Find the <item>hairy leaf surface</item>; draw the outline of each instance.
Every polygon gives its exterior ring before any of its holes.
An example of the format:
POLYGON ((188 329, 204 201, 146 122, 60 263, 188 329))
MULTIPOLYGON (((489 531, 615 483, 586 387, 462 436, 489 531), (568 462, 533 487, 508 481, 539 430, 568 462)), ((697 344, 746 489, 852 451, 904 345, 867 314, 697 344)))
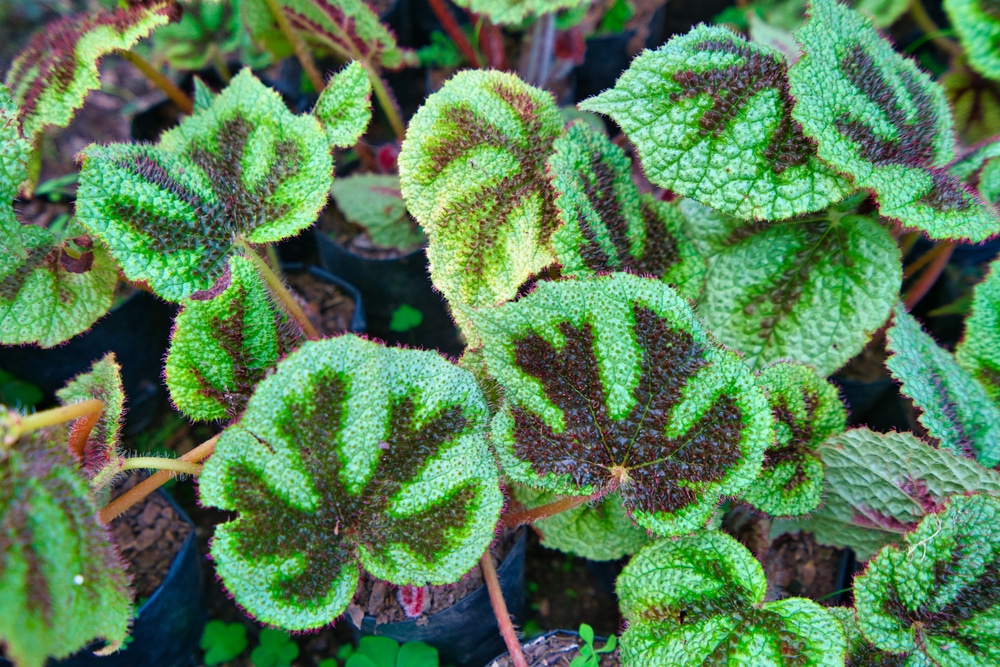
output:
POLYGON ((402 197, 399 176, 388 174, 358 174, 336 179, 331 192, 337 204, 347 220, 364 228, 374 243, 379 246, 407 251, 412 249, 424 242, 425 237, 419 228, 411 219, 406 210, 406 204, 402 197))
POLYGON ((953 355, 940 347, 905 310, 900 303, 894 309, 894 323, 887 335, 887 348, 892 354, 885 363, 895 379, 901 383, 901 392, 912 399, 921 412, 919 419, 931 436, 939 440, 942 447, 962 456, 974 458, 983 466, 991 468, 1000 464, 1000 406, 991 399, 988 392, 969 371, 958 364, 953 355))
POLYGON ((628 514, 642 527, 664 535, 680 534, 705 526, 722 495, 739 494, 759 473, 764 450, 773 440, 772 418, 764 394, 739 358, 707 338, 686 301, 660 281, 618 273, 598 278, 539 283, 532 293, 518 301, 474 313, 473 320, 481 336, 488 370, 504 389, 507 402, 494 419, 491 438, 507 476, 514 481, 564 495, 585 495, 616 490, 628 514))
POLYGON ((906 662, 910 659, 908 654, 895 654, 882 651, 874 647, 862 633, 858 627, 856 610, 852 607, 838 607, 828 607, 829 612, 841 622, 847 641, 847 656, 845 667, 917 667, 917 665, 906 662))
POLYGON ((792 118, 785 63, 777 52, 748 41, 725 28, 698 26, 684 36, 676 37, 656 51, 647 51, 637 57, 613 88, 580 104, 580 108, 610 115, 637 146, 646 175, 654 183, 741 219, 778 220, 822 209, 854 192, 851 183, 817 158, 815 142, 804 135, 797 121, 792 118))
POLYGON ((823 463, 815 451, 827 438, 845 431, 847 415, 836 388, 809 366, 791 362, 780 362, 764 369, 758 376, 758 381, 767 394, 776 426, 776 439, 767 451, 761 475, 744 496, 745 500, 762 511, 773 516, 800 515, 812 511, 820 504, 823 484, 823 463))
POLYGON ((908 433, 878 433, 860 427, 829 439, 816 450, 825 467, 823 505, 808 518, 795 521, 779 521, 774 524, 773 533, 801 530, 812 532, 820 543, 854 550, 859 559, 867 559, 887 543, 898 540, 901 535, 911 530, 928 514, 938 511, 948 497, 982 490, 1000 494, 1000 475, 948 451, 934 448, 908 433))
POLYGON ((225 274, 236 237, 255 243, 266 243, 292 236, 311 224, 327 199, 334 172, 327 138, 317 119, 309 115, 291 115, 278 93, 264 85, 245 69, 213 100, 210 108, 185 119, 179 126, 163 134, 157 145, 119 144, 91 147, 85 151, 77 201, 77 216, 108 245, 128 278, 147 282, 164 299, 178 301, 210 288, 225 274))
POLYGON ((952 175, 971 184, 975 184, 981 196, 984 200, 993 204, 1000 204, 1000 141, 991 141, 980 146, 951 165, 949 170, 952 175))
POLYGON ((238 518, 218 527, 211 547, 218 573, 237 602, 262 622, 293 631, 326 626, 345 610, 357 587, 360 566, 378 578, 397 584, 443 584, 458 581, 476 562, 491 540, 502 502, 496 465, 486 445, 487 407, 473 377, 432 352, 389 348, 349 335, 306 344, 283 361, 276 372, 260 383, 240 422, 226 430, 200 476, 201 502, 239 514, 238 518))
POLYGON ((1000 7, 992 0, 944 0, 942 5, 957 33, 969 63, 974 69, 993 80, 1000 80, 1000 7))
POLYGON ((681 203, 690 235, 696 239, 708 261, 708 273, 698 309, 704 323, 721 342, 742 352, 750 365, 758 368, 785 358, 814 365, 823 376, 830 375, 861 350, 874 332, 884 323, 897 296, 902 275, 899 249, 886 229, 870 218, 850 213, 850 200, 820 215, 802 217, 779 224, 760 223, 748 225, 687 200, 681 203))
POLYGON ((367 128, 371 118, 371 103, 372 85, 367 73, 361 64, 353 61, 346 67, 331 78, 317 101, 313 113, 322 124, 332 147, 346 148, 353 147, 367 128))
POLYGON ((897 53, 866 16, 831 0, 813 0, 808 21, 795 35, 803 50, 803 57, 788 71, 791 93, 797 101, 792 114, 807 135, 817 140, 820 158, 852 177, 857 186, 874 191, 881 215, 899 220, 904 226, 918 228, 934 238, 954 238, 980 241, 1000 231, 1000 223, 995 210, 943 169, 954 157, 953 122, 943 89, 918 68, 915 62, 897 53))
POLYGON ((104 486, 119 472, 123 457, 120 448, 121 429, 125 408, 125 397, 119 365, 114 352, 108 352, 104 357, 94 362, 89 371, 78 375, 56 393, 61 404, 68 405, 90 399, 100 400, 104 406, 102 413, 93 427, 83 449, 83 469, 95 489, 104 486))
POLYGON ((488 16, 492 22, 500 25, 519 24, 528 19, 535 19, 565 9, 574 9, 584 4, 584 0, 455 0, 455 4, 477 14, 488 16))
POLYGON ((1000 516, 1000 499, 984 494, 970 496, 954 495, 941 512, 926 517, 914 531, 906 535, 899 547, 887 547, 874 558, 864 574, 855 579, 854 586, 859 628, 877 648, 896 653, 913 653, 924 659, 916 664, 986 666, 1000 662, 1000 534, 996 529, 1000 516))
POLYGON ((1000 261, 994 261, 987 276, 974 288, 971 313, 965 322, 965 335, 956 348, 956 357, 959 364, 970 373, 985 389, 994 405, 1000 405, 1000 261))
POLYGON ((840 622, 815 602, 798 597, 764 603, 767 584, 761 564, 733 538, 718 531, 705 531, 673 540, 660 540, 646 547, 631 560, 618 579, 617 592, 628 627, 621 639, 622 664, 649 667, 724 665, 731 667, 843 666, 847 647, 840 622))

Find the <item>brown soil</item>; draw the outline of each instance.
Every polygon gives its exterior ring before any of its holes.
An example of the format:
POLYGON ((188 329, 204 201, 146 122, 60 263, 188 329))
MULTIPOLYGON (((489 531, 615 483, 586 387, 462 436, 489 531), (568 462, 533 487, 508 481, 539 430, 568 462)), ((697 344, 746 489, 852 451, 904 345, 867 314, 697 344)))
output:
MULTIPOLYGON (((559 633, 546 637, 540 637, 523 645, 522 649, 529 667, 568 667, 574 658, 580 654, 579 649, 583 642, 579 637, 568 633, 559 633)), ((622 664, 617 647, 613 652, 601 655, 599 661, 600 667, 618 667, 622 664)), ((504 655, 492 662, 486 667, 512 667, 514 663, 508 655, 504 655)), ((594 645, 597 649, 603 648, 605 641, 595 640, 594 645)))
POLYGON ((835 606, 839 603, 837 594, 839 590, 838 574, 843 551, 832 547, 819 545, 811 534, 803 532, 779 536, 772 544, 763 562, 769 586, 768 599, 782 599, 788 597, 807 597, 827 606, 835 606))
POLYGON ((401 250, 394 248, 387 248, 375 245, 363 228, 347 221, 335 205, 326 206, 318 221, 319 231, 326 234, 347 251, 368 259, 379 260, 395 259, 410 254, 412 250, 401 250))
MULTIPOLYGON (((136 599, 149 598, 157 590, 192 529, 160 493, 155 493, 129 510, 121 517, 113 522, 111 527, 114 540, 123 559, 128 563, 136 599)), ((113 495, 117 497, 140 481, 141 475, 132 475, 125 483, 116 489, 113 495)))
POLYGON ((322 334, 333 335, 348 330, 354 311, 355 304, 352 298, 343 292, 336 286, 319 279, 304 271, 286 274, 288 282, 293 289, 307 301, 304 307, 307 317, 322 334))

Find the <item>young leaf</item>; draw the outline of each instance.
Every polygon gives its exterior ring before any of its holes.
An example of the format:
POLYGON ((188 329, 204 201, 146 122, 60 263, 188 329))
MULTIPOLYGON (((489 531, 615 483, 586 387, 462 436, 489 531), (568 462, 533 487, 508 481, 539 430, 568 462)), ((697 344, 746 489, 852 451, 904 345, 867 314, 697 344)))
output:
POLYGON ((956 358, 959 364, 971 374, 985 389, 993 404, 1000 406, 1000 321, 1000 261, 994 261, 987 276, 974 288, 971 313, 965 322, 966 330, 963 338, 956 348, 956 358))
POLYGON ((894 307, 894 324, 887 333, 887 350, 892 353, 885 363, 895 379, 901 383, 901 392, 912 399, 921 412, 919 419, 931 436, 939 440, 942 447, 962 456, 976 459, 984 467, 991 468, 1000 464, 1000 405, 992 401, 986 389, 965 369, 959 365, 951 354, 939 347, 914 318, 907 313, 901 303, 894 307))
POLYGON ((622 271, 659 277, 676 286, 686 297, 695 298, 700 291, 705 268, 704 260, 682 231, 683 218, 677 209, 648 195, 641 195, 631 176, 631 164, 625 153, 602 133, 580 120, 569 125, 565 133, 554 142, 554 151, 546 165, 553 187, 558 194, 556 201, 561 224, 551 238, 564 276, 588 276, 611 271, 622 271))
POLYGON ((166 383, 175 406, 189 418, 199 420, 232 419, 241 415, 257 383, 288 352, 296 337, 289 330, 289 325, 272 303, 268 289, 251 261, 241 256, 231 259, 230 285, 219 295, 209 300, 187 300, 177 317, 165 366, 166 383))
POLYGON ((524 83, 514 75, 499 72, 466 70, 452 77, 438 92, 432 94, 411 121, 398 159, 402 191, 408 208, 429 236, 428 255, 432 280, 455 310, 470 345, 477 339, 461 311, 466 307, 494 306, 514 298, 523 282, 555 260, 549 240, 558 223, 558 215, 545 172, 545 162, 564 125, 551 95, 524 83))
POLYGON ((954 157, 954 138, 952 120, 943 89, 922 72, 913 61, 898 54, 867 17, 832 0, 812 0, 809 20, 796 34, 804 56, 788 71, 791 93, 797 102, 792 113, 807 135, 817 140, 820 158, 854 179, 856 186, 874 191, 882 216, 899 220, 904 226, 918 228, 934 238, 968 239, 977 242, 1000 232, 1000 222, 993 207, 986 204, 943 169, 954 157))
POLYGON ((845 431, 847 415, 836 388, 807 365, 791 362, 780 362, 766 368, 758 376, 758 381, 767 394, 776 426, 776 440, 767 451, 761 475, 748 491, 743 499, 762 511, 773 516, 798 515, 812 511, 820 504, 823 482, 823 464, 815 451, 827 438, 845 431))
POLYGON ((833 373, 863 348, 873 334, 886 320, 897 296, 902 275, 899 249, 888 231, 874 220, 851 212, 851 199, 819 215, 796 218, 780 225, 761 223, 746 225, 687 199, 679 205, 688 222, 687 232, 699 243, 702 254, 708 258, 708 271, 698 310, 704 322, 720 341, 742 352, 748 363, 757 368, 785 358, 814 365, 823 376, 833 373))
POLYGON ((660 281, 623 274, 612 274, 598 278, 539 283, 532 293, 515 302, 473 313, 473 321, 482 339, 489 372, 504 389, 508 401, 494 419, 491 436, 508 479, 563 495, 584 495, 617 491, 627 512, 640 526, 663 535, 682 534, 706 525, 722 495, 739 494, 759 473, 764 450, 773 440, 772 416, 761 388, 737 356, 714 343, 701 328, 687 302, 660 281))
POLYGON ((725 28, 701 25, 654 51, 646 51, 635 59, 613 88, 580 104, 580 108, 610 115, 637 146, 646 175, 652 182, 741 219, 778 220, 822 209, 855 191, 851 183, 817 158, 815 142, 804 136, 798 122, 790 117, 791 105, 784 61, 778 53, 748 41, 725 28))
MULTIPOLYGON (((634 553, 651 541, 647 531, 636 526, 623 507, 622 500, 616 493, 612 493, 595 504, 584 504, 551 517, 533 522, 533 526, 541 536, 543 546, 592 560, 599 561, 615 560, 634 553)), ((559 499, 557 495, 517 484, 512 491, 517 500, 529 508, 540 506, 559 499)))
POLYGON ((246 649, 248 644, 246 627, 240 620, 229 624, 222 620, 212 619, 205 625, 199 645, 201 649, 205 651, 204 660, 205 664, 210 667, 222 663, 227 663, 235 659, 246 649))
POLYGON ((400 189, 399 177, 395 175, 367 174, 358 174, 336 179, 331 190, 332 195, 347 220, 364 228, 375 245, 403 250, 411 250, 424 242, 424 235, 409 217, 400 189))
POLYGON ((84 153, 76 210, 81 220, 108 245, 128 278, 145 281, 164 299, 178 301, 210 288, 226 273, 235 240, 241 238, 251 243, 267 243, 291 236, 313 223, 331 187, 333 167, 327 137, 315 117, 291 115, 278 93, 262 84, 245 69, 213 101, 210 108, 185 119, 178 127, 163 134, 157 145, 119 144, 89 147, 84 153))
POLYGON ((801 530, 812 532, 820 543, 854 550, 859 559, 867 559, 887 543, 898 540, 901 535, 913 529, 923 517, 940 509, 948 497, 978 491, 1000 493, 1000 475, 947 451, 931 447, 909 433, 877 433, 860 427, 829 439, 816 450, 825 467, 823 505, 807 519, 775 522, 773 532, 777 533, 801 530))
POLYGON ((915 530, 904 537, 901 547, 887 547, 871 561, 865 573, 854 580, 854 590, 860 630, 875 647, 894 653, 912 653, 920 658, 915 664, 940 665, 988 665, 1000 663, 1000 629, 995 621, 1000 611, 1000 533, 995 529, 1000 518, 1000 499, 984 494, 970 496, 954 495, 941 512, 926 517, 915 530))
POLYGON ((121 369, 113 352, 109 352, 102 358, 94 362, 90 370, 77 376, 56 393, 61 404, 66 405, 90 399, 99 399, 104 405, 103 411, 90 433, 83 450, 83 469, 91 479, 92 486, 103 486, 104 480, 93 481, 94 476, 103 472, 108 475, 113 475, 120 471, 122 455, 119 449, 125 397, 120 373, 121 369))
POLYGON ((101 637, 117 647, 125 640, 132 614, 129 580, 105 529, 95 518, 97 508, 78 465, 66 447, 67 430, 63 428, 37 431, 11 445, 0 462, 0 586, 0 638, 8 656, 20 667, 42 667, 48 655, 60 659, 81 649, 91 641, 101 637))
POLYGON ((1000 8, 990 0, 944 0, 942 5, 957 33, 969 63, 974 69, 990 79, 1000 80, 1000 8))
POLYGON ((173 2, 132 2, 129 6, 64 17, 46 25, 34 35, 29 43, 14 60, 6 75, 5 82, 12 92, 14 101, 22 109, 23 134, 33 142, 46 125, 67 126, 89 92, 99 87, 98 64, 103 56, 116 51, 127 51, 156 28, 178 17, 178 6, 173 2))
POLYGON ((519 24, 528 19, 535 19, 565 9, 573 9, 583 4, 583 0, 456 0, 455 4, 466 9, 475 14, 488 16, 493 23, 501 25, 519 24))
POLYGON ((348 148, 354 146, 368 126, 371 116, 371 99, 372 89, 371 82, 363 66, 356 62, 351 62, 341 71, 332 77, 318 99, 313 113, 324 127, 331 147, 348 148))
POLYGON ((260 643, 251 653, 251 661, 254 667, 285 667, 292 664, 293 660, 299 655, 300 649, 296 642, 285 632, 271 628, 263 628, 260 635, 260 643))
POLYGON ((237 519, 217 527, 211 553, 223 582, 239 604, 262 622, 294 631, 329 624, 346 609, 357 586, 360 566, 377 577, 397 584, 445 584, 459 580, 476 562, 491 540, 502 502, 496 467, 486 445, 487 406, 471 375, 432 352, 386 348, 350 335, 306 344, 282 362, 275 373, 259 383, 240 422, 223 433, 199 480, 202 503, 240 514, 237 519))
POLYGON ((975 183, 981 196, 985 201, 995 204, 1000 203, 1000 141, 992 141, 982 145, 950 166, 949 171, 953 176, 969 183, 975 183))
POLYGON ((799 597, 764 603, 767 584, 761 564, 733 538, 718 531, 705 531, 673 540, 660 540, 646 547, 631 560, 618 579, 617 590, 622 612, 629 624, 620 641, 622 664, 649 667, 673 667, 679 665, 727 665, 731 667, 783 667, 794 664, 804 667, 843 667, 847 645, 839 622, 817 603, 799 597))

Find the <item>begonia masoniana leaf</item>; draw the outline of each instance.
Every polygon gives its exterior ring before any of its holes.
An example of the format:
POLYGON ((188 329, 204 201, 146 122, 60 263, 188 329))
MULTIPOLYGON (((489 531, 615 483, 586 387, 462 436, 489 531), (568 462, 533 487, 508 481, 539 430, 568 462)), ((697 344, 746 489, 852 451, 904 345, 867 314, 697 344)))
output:
POLYGON ((908 664, 909 654, 892 654, 875 648, 862 633, 858 627, 856 610, 852 607, 837 607, 828 607, 828 611, 841 622, 847 641, 847 655, 845 667, 916 667, 916 665, 908 664))
POLYGON ((313 113, 323 125, 331 146, 341 148, 353 147, 367 128, 371 118, 371 103, 372 85, 367 73, 362 65, 356 62, 352 62, 346 67, 331 78, 318 99, 313 113))
POLYGON ((995 405, 1000 405, 1000 261, 995 260, 990 266, 989 274, 974 288, 971 311, 965 322, 965 334, 956 348, 956 358, 959 364, 969 372, 983 386, 995 405))
POLYGON ((387 248, 393 248, 406 252, 412 251, 427 239, 420 229, 409 216, 400 189, 399 177, 392 174, 376 174, 364 173, 338 178, 334 183, 331 193, 339 208, 349 222, 363 227, 374 244, 387 248))
POLYGON ((983 75, 994 80, 1000 80, 1000 7, 992 0, 944 0, 942 5, 957 33, 970 66, 983 75))

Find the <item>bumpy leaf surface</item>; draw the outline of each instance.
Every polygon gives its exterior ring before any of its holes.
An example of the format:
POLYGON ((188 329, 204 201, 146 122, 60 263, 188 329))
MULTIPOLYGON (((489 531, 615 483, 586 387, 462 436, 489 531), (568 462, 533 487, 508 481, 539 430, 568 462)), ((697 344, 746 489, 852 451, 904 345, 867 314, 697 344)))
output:
POLYGON ((211 549, 218 572, 238 603, 262 622, 295 631, 329 624, 347 608, 357 586, 360 566, 377 577, 398 584, 445 584, 459 580, 476 562, 491 540, 502 502, 496 465, 486 445, 487 407, 473 377, 432 352, 386 348, 350 335, 332 339, 308 343, 282 362, 276 372, 260 383, 241 421, 224 433, 200 478, 201 502, 240 514, 237 519, 218 527, 211 549))
POLYGON ((899 220, 904 226, 915 227, 936 238, 956 238, 980 241, 1000 231, 1000 223, 994 210, 942 168, 954 158, 953 122, 943 90, 910 59, 900 56, 865 16, 840 4, 835 0, 813 0, 808 21, 796 34, 804 56, 788 71, 791 93, 797 102, 792 113, 807 135, 817 140, 820 158, 852 177, 857 186, 874 191, 881 215, 899 220))
POLYGON ((938 511, 948 497, 982 490, 1000 494, 1000 476, 970 460, 930 446, 908 433, 878 433, 861 428, 852 430, 830 439, 816 450, 825 465, 823 505, 807 519, 793 522, 777 521, 773 532, 784 532, 803 529, 813 533, 820 543, 854 549, 859 559, 867 559, 883 546, 911 530, 928 514, 938 511))
POLYGON ((90 370, 77 376, 56 393, 63 406, 91 399, 99 399, 104 405, 104 409, 90 433, 83 450, 83 467, 93 486, 102 486, 105 481, 120 470, 122 456, 119 450, 122 423, 125 405, 125 396, 120 373, 121 369, 113 352, 108 352, 104 357, 94 362, 90 370), (105 475, 104 479, 93 481, 96 475, 105 475))
MULTIPOLYGON (((858 627, 856 611, 853 607, 831 607, 827 610, 841 622, 847 641, 847 656, 845 667, 906 667, 910 655, 888 653, 875 648, 864 636, 858 627)), ((909 667, 918 667, 918 664, 909 664, 909 667)))
POLYGON ((706 264, 697 249, 683 232, 683 217, 675 207, 640 193, 631 176, 631 164, 625 153, 602 133, 580 120, 571 124, 563 135, 554 142, 554 152, 546 165, 557 195, 556 203, 562 223, 551 239, 565 276, 587 276, 614 271, 656 276, 677 287, 686 297, 695 298, 700 292, 706 264))
POLYGON ((488 16, 493 23, 504 25, 511 24, 518 24, 527 19, 536 18, 565 9, 573 9, 583 4, 583 0, 456 0, 455 4, 477 14, 488 16))
POLYGON ((900 303, 894 309, 894 323, 887 335, 887 350, 893 354, 886 360, 886 365, 895 379, 901 383, 901 392, 912 399, 921 412, 920 421, 927 429, 930 435, 940 441, 941 446, 959 455, 974 458, 983 466, 991 468, 1000 464, 1000 406, 991 400, 988 391, 945 350, 939 347, 914 318, 907 313, 900 303))
POLYGON ((128 7, 69 16, 48 24, 38 31, 15 59, 6 75, 5 82, 12 92, 14 100, 21 109, 24 135, 33 140, 46 125, 67 126, 89 92, 99 87, 98 63, 103 56, 118 50, 128 50, 157 27, 177 17, 177 6, 171 2, 143 2, 132 4, 128 7))
POLYGON ((975 183, 980 194, 985 201, 995 204, 1000 203, 1000 141, 992 141, 982 145, 951 165, 949 170, 952 175, 969 183, 975 183))
POLYGON ((564 125, 551 94, 527 85, 513 75, 492 71, 462 71, 432 95, 411 121, 398 160, 403 195, 408 208, 429 236, 428 256, 433 283, 449 300, 471 344, 476 338, 461 312, 464 307, 493 306, 514 298, 523 282, 556 259, 549 240, 558 223, 558 214, 545 172, 545 162, 564 125))
POLYGON ((356 62, 351 62, 347 67, 332 77, 318 99, 313 113, 323 125, 331 146, 342 148, 349 148, 355 144, 367 128, 371 118, 371 100, 372 88, 370 80, 363 66, 356 62))
POLYGON ((688 233, 696 239, 708 261, 708 272, 698 311, 706 325, 721 342, 744 353, 747 362, 758 368, 784 358, 811 364, 824 376, 833 373, 864 347, 874 331, 883 325, 898 294, 902 275, 899 249, 887 230, 872 219, 850 213, 849 202, 819 215, 797 218, 781 224, 745 224, 688 200, 681 202, 681 209, 688 221, 688 233))
POLYGON ((331 193, 341 211, 349 222, 362 226, 376 245, 403 250, 410 250, 419 245, 425 240, 424 235, 407 214, 405 201, 403 200, 398 175, 359 174, 337 179, 334 183, 331 193))
POLYGON ((1000 663, 1000 535, 996 528, 1000 517, 1000 499, 984 494, 970 496, 953 496, 941 512, 926 517, 915 530, 904 537, 901 546, 886 548, 873 559, 864 574, 855 579, 854 588, 859 627, 867 638, 878 648, 895 653, 913 653, 924 659, 916 664, 951 666, 986 666, 1000 663))
POLYGON ((297 340, 292 327, 272 303, 268 290, 249 258, 236 257, 232 259, 230 284, 224 292, 209 300, 187 300, 177 317, 165 367, 166 383, 175 406, 192 420, 233 419, 242 413, 256 385, 297 340))
MULTIPOLYGON (((6 202, 14 200, 20 185, 28 171, 28 164, 32 149, 31 142, 25 139, 22 134, 18 117, 19 110, 12 100, 9 89, 0 84, 0 201, 3 205, 0 209, 0 229, 5 231, 19 226, 12 210, 7 208, 6 202)), ((8 252, 19 252, 19 246, 12 244, 6 248, 8 252)))
POLYGON ((163 134, 157 145, 119 144, 91 147, 85 151, 77 202, 77 215, 107 244, 129 279, 145 281, 163 298, 176 301, 211 288, 226 271, 235 238, 241 237, 252 243, 267 243, 291 236, 313 223, 328 196, 334 170, 326 135, 315 117, 291 115, 278 93, 265 86, 245 69, 213 101, 210 108, 185 119, 178 127, 163 134))
POLYGON ((102 638, 119 645, 125 639, 133 614, 127 576, 106 531, 96 520, 97 507, 88 490, 87 481, 66 446, 66 429, 39 430, 15 443, 0 463, 0 592, 0 639, 5 645, 6 655, 20 667, 42 667, 48 655, 60 659, 81 649, 92 640, 102 638))
POLYGON ((1000 405, 1000 261, 994 261, 987 276, 974 288, 971 313, 965 322, 966 330, 963 338, 955 350, 958 363, 968 371, 983 386, 995 405, 1000 405))
POLYGON ((969 62, 972 67, 985 76, 995 80, 1000 80, 1000 6, 993 0, 944 0, 943 6, 957 33, 969 62))
POLYGON ((646 175, 652 182, 729 214, 745 219, 776 220, 822 209, 853 192, 851 183, 817 158, 815 142, 804 135, 797 121, 793 120, 785 64, 778 53, 748 41, 725 28, 698 26, 684 36, 676 37, 656 51, 648 51, 637 57, 613 88, 580 104, 580 108, 610 115, 637 146, 646 175))
POLYGON ((814 510, 820 503, 823 483, 823 464, 814 450, 828 438, 846 430, 846 411, 839 397, 837 389, 807 365, 789 362, 781 362, 764 369, 757 378, 767 394, 776 426, 776 439, 766 453, 761 475, 748 491, 743 499, 771 516, 798 515, 814 510))
POLYGON ((637 553, 620 575, 616 586, 622 612, 630 625, 621 638, 622 664, 631 667, 695 667, 701 665, 726 665, 730 667, 767 667, 806 666, 843 667, 847 647, 841 625, 827 610, 810 600, 794 598, 764 603, 766 583, 762 565, 732 537, 716 531, 704 531, 674 540, 660 540, 637 553))
MULTIPOLYGON (((533 522, 532 526, 540 535, 543 546, 592 560, 599 561, 615 560, 634 553, 650 542, 650 537, 646 530, 639 528, 626 513, 620 497, 613 492, 595 504, 585 504, 544 519, 533 522)), ((558 500, 557 495, 518 485, 513 492, 518 501, 530 508, 558 500)))
POLYGON ((642 527, 664 535, 679 534, 705 526, 722 495, 739 494, 759 473, 765 447, 773 441, 773 424, 766 398, 746 366, 732 353, 707 338, 686 301, 661 281, 618 273, 598 278, 539 283, 532 293, 518 301, 475 313, 473 319, 482 338, 488 370, 504 389, 508 401, 493 421, 491 438, 507 476, 514 481, 568 496, 616 490, 628 514, 642 527))

